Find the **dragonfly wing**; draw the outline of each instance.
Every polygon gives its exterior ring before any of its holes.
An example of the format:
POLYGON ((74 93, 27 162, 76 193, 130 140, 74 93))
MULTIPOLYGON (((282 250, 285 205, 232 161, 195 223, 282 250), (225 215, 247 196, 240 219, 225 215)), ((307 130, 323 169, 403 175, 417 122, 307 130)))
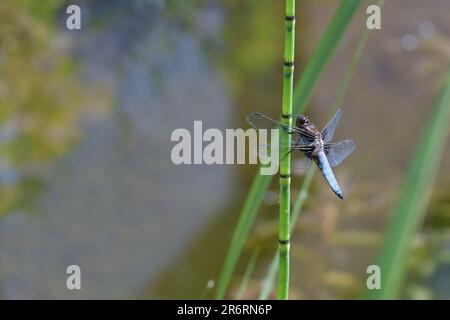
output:
POLYGON ((263 160, 270 156, 272 148, 276 148, 275 149, 277 153, 278 151, 279 146, 274 144, 260 144, 256 147, 251 149, 251 152, 259 157, 263 160))
MULTIPOLYGON (((311 152, 313 147, 294 145, 290 147, 291 151, 290 153, 292 157, 291 163, 293 163, 293 167, 297 169, 306 169, 311 165, 311 160, 304 155, 304 152, 311 152)), ((257 150, 252 149, 252 153, 258 156, 264 163, 268 163, 268 159, 273 147, 276 152, 278 152, 279 145, 275 144, 259 144, 257 150)), ((280 163, 278 162, 289 154, 286 154, 280 157, 272 157, 271 160, 274 163, 280 163)))
POLYGON ((353 140, 351 139, 346 139, 348 140, 343 140, 339 142, 325 145, 325 149, 327 152, 327 156, 330 166, 333 167, 338 166, 344 159, 348 157, 348 156, 355 148, 355 144, 353 140))
POLYGON ((279 164, 279 158, 278 156, 274 156, 272 157, 270 156, 272 152, 273 151, 278 153, 279 151, 279 145, 277 144, 259 144, 256 148, 252 148, 251 151, 253 154, 257 155, 262 163, 268 163, 270 158, 270 162, 274 163, 279 164))
MULTIPOLYGON (((247 122, 256 129, 284 129, 285 127, 280 122, 273 119, 261 113, 257 112, 253 112, 246 117, 247 122)), ((288 129, 287 127, 286 130, 288 129)))
POLYGON ((297 141, 294 141, 294 144, 305 146, 311 145, 314 141, 315 140, 311 138, 306 136, 302 136, 300 135, 297 141))
POLYGON ((302 134, 302 131, 298 128, 293 127, 291 126, 287 126, 282 124, 278 121, 270 117, 258 112, 253 112, 246 117, 247 122, 253 127, 256 129, 281 129, 287 131, 285 132, 293 133, 302 134))
POLYGON ((322 133, 322 138, 325 143, 327 143, 331 141, 333 137, 334 133, 334 132, 341 117, 342 111, 341 109, 338 109, 334 115, 332 119, 323 130, 322 133))
MULTIPOLYGON (((251 149, 254 154, 260 156, 265 156, 269 154, 274 150, 276 152, 280 151, 279 150, 280 146, 285 146, 287 145, 269 144, 260 144, 256 147, 258 148, 253 148, 251 149)), ((293 152, 298 153, 296 152, 308 153, 313 151, 314 147, 311 145, 303 145, 295 144, 297 145, 292 145, 286 148, 290 150, 291 150, 291 154, 293 152)))
POLYGON ((305 156, 303 156, 299 159, 294 161, 293 165, 295 169, 304 170, 309 168, 311 164, 311 159, 305 156))

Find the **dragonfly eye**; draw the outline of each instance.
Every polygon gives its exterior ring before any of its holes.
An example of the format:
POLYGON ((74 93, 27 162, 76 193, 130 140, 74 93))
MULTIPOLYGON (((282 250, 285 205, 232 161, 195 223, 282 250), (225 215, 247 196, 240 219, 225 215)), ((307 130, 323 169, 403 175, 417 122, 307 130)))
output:
POLYGON ((304 125, 309 123, 309 119, 302 115, 301 115, 297 117, 296 122, 297 127, 300 127, 304 125))

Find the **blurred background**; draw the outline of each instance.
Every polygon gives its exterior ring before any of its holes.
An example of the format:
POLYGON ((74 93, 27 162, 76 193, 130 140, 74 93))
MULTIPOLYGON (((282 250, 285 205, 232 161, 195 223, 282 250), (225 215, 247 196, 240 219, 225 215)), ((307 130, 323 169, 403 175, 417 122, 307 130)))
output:
MULTIPOLYGON (((9 0, 0 2, 0 295, 5 299, 211 298, 241 209, 258 166, 252 165, 173 165, 170 159, 172 131, 177 128, 193 129, 193 120, 202 120, 204 128, 249 128, 244 116, 258 110, 278 119, 280 114, 284 20, 284 1, 267 0, 147 0, 119 1, 9 0), (82 290, 66 290, 66 266, 74 264, 81 266, 82 290), (66 30, 66 7, 72 3, 81 7, 82 30, 66 30)), ((359 297, 366 286, 366 267, 374 262, 394 202, 412 154, 450 61, 450 3, 446 0, 386 0, 382 10, 382 29, 372 32, 343 100, 343 116, 336 132, 336 139, 353 137, 358 149, 334 172, 346 195, 345 202, 337 199, 321 176, 316 175, 291 241, 291 299, 338 299, 359 297)), ((414 242, 406 286, 402 291, 402 299, 450 298, 450 157, 448 142, 421 229, 414 242)), ((259 253, 244 298, 256 298, 277 244, 278 184, 275 178, 265 197, 264 206, 252 228, 226 297, 234 298, 250 257, 256 249, 259 253)), ((324 73, 306 113, 320 128, 327 122, 338 88, 366 22, 365 8, 374 1, 365 1, 324 73)), ((297 9, 296 80, 301 73, 340 2, 336 0, 298 0, 297 9)), ((298 193, 303 177, 293 177, 293 194, 298 193)))

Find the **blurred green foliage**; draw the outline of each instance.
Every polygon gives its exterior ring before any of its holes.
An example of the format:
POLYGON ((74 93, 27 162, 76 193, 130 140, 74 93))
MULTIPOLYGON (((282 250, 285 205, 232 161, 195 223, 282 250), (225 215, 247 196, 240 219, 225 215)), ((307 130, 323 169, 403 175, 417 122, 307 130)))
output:
POLYGON ((383 273, 381 284, 381 290, 367 292, 366 298, 394 299, 399 297, 409 270, 409 261, 413 242, 421 226, 438 171, 448 139, 448 118, 450 114, 450 69, 448 69, 444 79, 443 89, 430 112, 429 120, 425 125, 421 138, 417 143, 416 150, 412 157, 403 185, 400 189, 397 200, 392 210, 392 216, 386 231, 383 244, 380 251, 378 262, 383 273))
POLYGON ((32 197, 42 186, 41 175, 50 161, 67 152, 78 138, 77 121, 81 112, 83 90, 74 75, 75 67, 70 58, 67 41, 58 32, 56 21, 57 13, 63 1, 56 0, 36 1, 30 0, 0 1, 0 216, 15 209, 30 206, 32 197))

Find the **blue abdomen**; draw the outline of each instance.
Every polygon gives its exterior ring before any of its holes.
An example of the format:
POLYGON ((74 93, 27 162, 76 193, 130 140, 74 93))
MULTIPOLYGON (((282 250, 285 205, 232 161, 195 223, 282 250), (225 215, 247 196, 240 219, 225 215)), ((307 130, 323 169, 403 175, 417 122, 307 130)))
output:
POLYGON ((333 191, 339 198, 343 199, 343 194, 340 188, 334 175, 325 153, 322 151, 317 154, 316 162, 319 168, 333 191))

